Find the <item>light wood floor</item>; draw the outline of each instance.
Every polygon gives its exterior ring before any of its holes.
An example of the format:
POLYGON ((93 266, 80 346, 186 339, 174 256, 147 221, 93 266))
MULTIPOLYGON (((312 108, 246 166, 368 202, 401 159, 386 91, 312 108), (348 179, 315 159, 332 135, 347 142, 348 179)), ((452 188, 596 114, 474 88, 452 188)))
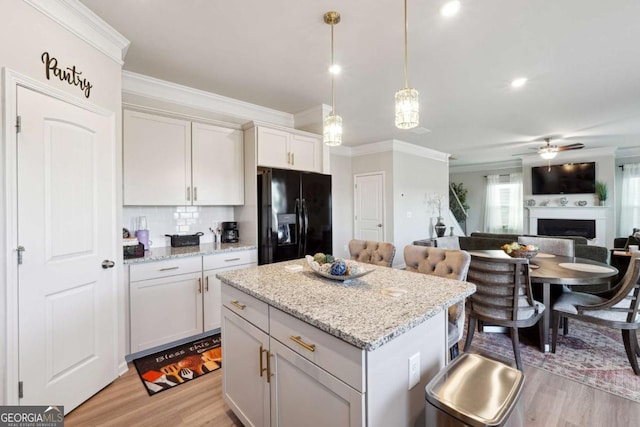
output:
MULTIPOLYGON (((134 368, 131 364, 128 372, 65 417, 65 427, 82 426, 187 426, 192 427, 208 425, 218 427, 241 426, 239 421, 223 401, 221 395, 221 369, 209 374, 153 396, 148 395, 134 368)), ((577 426, 584 427, 617 426, 636 426, 640 417, 640 404, 578 383, 536 368, 525 367, 525 388, 523 398, 525 407, 527 426, 577 426)))

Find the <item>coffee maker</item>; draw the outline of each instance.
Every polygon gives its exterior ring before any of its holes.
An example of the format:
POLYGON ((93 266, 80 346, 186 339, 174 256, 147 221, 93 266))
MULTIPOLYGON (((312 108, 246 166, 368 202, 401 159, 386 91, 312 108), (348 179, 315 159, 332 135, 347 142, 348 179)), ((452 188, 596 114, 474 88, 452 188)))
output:
POLYGON ((221 225, 222 230, 221 239, 221 243, 237 243, 239 240, 239 233, 238 229, 237 222, 233 221, 234 222, 222 222, 221 225))

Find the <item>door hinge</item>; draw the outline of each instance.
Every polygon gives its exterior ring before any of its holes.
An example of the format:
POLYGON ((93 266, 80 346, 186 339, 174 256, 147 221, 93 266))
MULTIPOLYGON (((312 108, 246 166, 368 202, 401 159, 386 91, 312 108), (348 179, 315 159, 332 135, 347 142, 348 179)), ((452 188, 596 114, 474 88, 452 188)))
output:
POLYGON ((24 397, 23 392, 23 382, 21 381, 19 381, 18 386, 18 396, 19 398, 23 398, 24 397))
POLYGON ((22 254, 25 250, 26 249, 22 246, 18 246, 17 250, 16 248, 17 254, 17 261, 18 265, 21 265, 23 262, 23 256, 22 254))
POLYGON ((21 116, 17 116, 16 121, 16 129, 17 133, 20 133, 21 131, 21 116))

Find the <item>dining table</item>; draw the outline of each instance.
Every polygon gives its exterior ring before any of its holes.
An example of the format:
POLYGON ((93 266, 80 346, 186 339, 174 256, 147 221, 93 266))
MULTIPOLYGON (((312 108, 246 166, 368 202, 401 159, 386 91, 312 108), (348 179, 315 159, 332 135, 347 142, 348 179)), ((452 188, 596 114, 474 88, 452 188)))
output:
MULTIPOLYGON (((584 258, 572 257, 539 252, 536 256, 529 260, 530 275, 532 287, 538 286, 542 287, 542 302, 546 308, 541 320, 543 324, 543 333, 544 351, 548 352, 550 347, 549 342, 549 333, 552 317, 551 286, 560 286, 567 285, 573 287, 608 283, 610 279, 618 274, 618 270, 608 264, 584 258)), ((503 250, 475 250, 468 252, 472 255, 496 258, 510 258, 503 250)))

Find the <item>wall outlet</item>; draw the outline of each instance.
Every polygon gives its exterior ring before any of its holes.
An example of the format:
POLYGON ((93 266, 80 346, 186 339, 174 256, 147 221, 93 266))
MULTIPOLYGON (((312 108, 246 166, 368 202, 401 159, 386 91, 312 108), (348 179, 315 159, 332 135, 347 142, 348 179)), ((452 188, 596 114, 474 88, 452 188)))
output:
POLYGON ((408 360, 408 390, 410 390, 414 387, 419 384, 420 380, 420 353, 413 354, 408 360))

